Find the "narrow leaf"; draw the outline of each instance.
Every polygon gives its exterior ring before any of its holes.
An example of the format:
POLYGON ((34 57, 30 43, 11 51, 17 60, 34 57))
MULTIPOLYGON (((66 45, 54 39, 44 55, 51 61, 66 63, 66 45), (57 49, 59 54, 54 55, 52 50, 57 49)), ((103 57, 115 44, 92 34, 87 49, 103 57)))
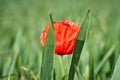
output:
POLYGON ((69 73, 68 80, 73 80, 74 78, 75 73, 75 69, 74 65, 76 65, 77 66, 79 61, 81 52, 84 44, 87 32, 88 28, 89 18, 89 14, 90 10, 88 10, 87 14, 86 14, 82 24, 81 27, 81 28, 78 35, 74 49, 73 55, 70 68, 69 73))
POLYGON ((93 58, 93 54, 90 54, 89 57, 89 80, 94 80, 94 69, 93 58))
MULTIPOLYGON (((54 51, 53 53, 54 47, 54 39, 53 30, 52 26, 50 26, 46 40, 45 46, 44 46, 43 50, 42 59, 41 72, 41 76, 40 80, 51 80, 53 67, 54 51)), ((51 19, 51 23, 53 23, 52 19, 51 19)), ((51 18, 51 16, 49 17, 51 18)))
POLYGON ((120 80, 120 73, 119 75, 120 69, 120 54, 117 62, 115 66, 114 73, 113 71, 112 79, 110 80, 120 80))
POLYGON ((106 54, 105 56, 98 65, 98 66, 95 70, 95 75, 99 74, 98 73, 104 65, 105 63, 112 54, 115 48, 116 48, 116 44, 114 44, 106 54))

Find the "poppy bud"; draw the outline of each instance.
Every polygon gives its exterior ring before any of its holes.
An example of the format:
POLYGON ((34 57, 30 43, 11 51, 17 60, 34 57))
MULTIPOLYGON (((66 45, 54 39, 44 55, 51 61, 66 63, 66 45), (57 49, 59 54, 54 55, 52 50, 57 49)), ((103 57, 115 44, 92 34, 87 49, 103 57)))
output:
MULTIPOLYGON (((72 54, 76 40, 78 33, 80 29, 80 27, 74 23, 68 20, 64 20, 57 22, 53 22, 54 30, 54 42, 55 40, 54 45, 54 50, 55 54, 63 55, 68 54, 72 54)), ((48 30, 50 26, 50 24, 47 24, 43 32, 40 37, 40 42, 42 45, 43 46, 44 46, 46 39, 46 35, 47 37, 48 30)))

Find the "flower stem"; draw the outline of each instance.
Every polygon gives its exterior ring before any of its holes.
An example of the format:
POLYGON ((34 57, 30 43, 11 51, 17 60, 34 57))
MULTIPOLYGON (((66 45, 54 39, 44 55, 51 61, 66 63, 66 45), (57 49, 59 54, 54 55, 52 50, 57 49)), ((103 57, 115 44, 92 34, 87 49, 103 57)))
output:
POLYGON ((62 63, 62 67, 64 75, 65 75, 65 71, 64 64, 63 56, 61 54, 62 63))
POLYGON ((62 62, 62 66, 64 77, 63 75, 62 80, 67 80, 67 75, 65 71, 64 62, 62 54, 61 56, 62 62))

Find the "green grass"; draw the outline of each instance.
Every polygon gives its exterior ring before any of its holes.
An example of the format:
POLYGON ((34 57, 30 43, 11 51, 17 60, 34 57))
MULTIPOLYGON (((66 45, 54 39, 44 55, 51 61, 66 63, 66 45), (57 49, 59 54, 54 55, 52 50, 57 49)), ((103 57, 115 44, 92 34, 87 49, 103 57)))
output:
MULTIPOLYGON (((104 0, 99 0, 101 1, 93 0, 50 0, 52 1, 46 0, 0 0, 0 79, 7 80, 33 80, 40 79, 41 66, 42 62, 42 54, 43 48, 40 44, 39 39, 39 37, 47 23, 50 23, 49 13, 52 13, 53 19, 55 21, 59 21, 64 19, 68 19, 80 25, 81 25, 85 14, 88 9, 92 10, 91 11, 90 16, 90 21, 88 33, 85 44, 82 51, 79 63, 77 68, 76 66, 76 74, 74 80, 79 80, 78 76, 82 77, 85 80, 89 80, 89 76, 91 69, 96 73, 92 76, 94 76, 95 80, 110 80, 112 77, 113 71, 118 58, 120 52, 119 47, 120 49, 120 16, 119 5, 120 1, 118 0, 110 0, 112 1, 104 0), (90 65, 93 64, 92 66, 90 65)), ((64 74, 62 70, 62 65, 61 58, 57 55, 55 55, 54 58, 55 59, 54 63, 54 67, 56 80, 61 80, 64 75, 64 74)), ((68 56, 64 56, 65 70, 66 74, 68 74, 71 62, 72 56, 72 55, 68 56)), ((116 76, 114 75, 113 79, 116 76)))

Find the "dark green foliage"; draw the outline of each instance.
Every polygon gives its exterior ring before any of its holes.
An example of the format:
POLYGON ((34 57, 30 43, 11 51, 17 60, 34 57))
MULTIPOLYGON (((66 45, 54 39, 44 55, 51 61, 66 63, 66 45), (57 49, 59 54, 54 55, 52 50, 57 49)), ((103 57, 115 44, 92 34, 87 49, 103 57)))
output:
POLYGON ((89 21, 89 14, 90 10, 88 10, 87 15, 86 13, 85 18, 81 26, 81 28, 78 35, 74 49, 73 55, 70 68, 69 73, 69 75, 68 80, 73 80, 74 79, 75 71, 75 65, 78 66, 78 63, 80 58, 81 52, 83 48, 84 43, 86 38, 85 38, 87 33, 89 21))

